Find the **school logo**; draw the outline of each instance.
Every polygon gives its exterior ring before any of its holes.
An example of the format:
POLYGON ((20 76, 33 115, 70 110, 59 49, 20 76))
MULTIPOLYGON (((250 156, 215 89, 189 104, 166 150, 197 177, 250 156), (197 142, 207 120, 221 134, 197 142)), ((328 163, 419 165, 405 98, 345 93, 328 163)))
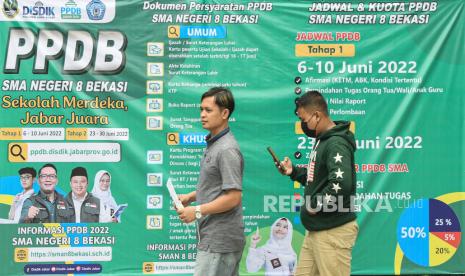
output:
POLYGON ((28 260, 28 249, 26 248, 15 248, 15 262, 27 262, 28 260))
POLYGON ((88 16, 90 20, 102 20, 105 14, 105 10, 106 10, 105 4, 102 1, 98 0, 92 0, 86 7, 88 16))
POLYGON ((15 0, 4 0, 3 3, 3 13, 9 18, 13 18, 19 13, 18 2, 15 0))
POLYGON ((155 267, 153 263, 148 262, 144 262, 143 265, 143 273, 146 274, 150 274, 155 272, 155 267))

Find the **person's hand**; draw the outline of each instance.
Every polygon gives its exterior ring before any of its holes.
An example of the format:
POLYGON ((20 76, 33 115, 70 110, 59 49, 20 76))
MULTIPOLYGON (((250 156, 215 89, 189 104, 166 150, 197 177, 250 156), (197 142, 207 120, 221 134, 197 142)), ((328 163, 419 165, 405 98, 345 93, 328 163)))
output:
POLYGON ((39 212, 39 208, 35 207, 36 206, 31 206, 28 211, 28 216, 27 214, 28 219, 33 219, 37 216, 39 212))
POLYGON ((189 194, 180 194, 182 195, 178 195, 178 199, 180 200, 184 207, 189 206, 191 202, 191 200, 189 194))
POLYGON ((293 171, 292 164, 291 160, 287 157, 286 158, 285 156, 284 161, 281 162, 281 166, 285 169, 283 170, 278 170, 284 175, 290 175, 292 172, 293 171))
POLYGON ((257 226, 257 229, 254 235, 252 235, 251 240, 251 242, 250 247, 252 248, 256 248, 257 244, 260 242, 261 238, 260 234, 259 236, 259 230, 257 226))
POLYGON ((195 217, 195 207, 193 206, 188 206, 181 210, 176 210, 179 216, 180 220, 184 222, 185 223, 189 223, 193 222, 196 218, 195 217))

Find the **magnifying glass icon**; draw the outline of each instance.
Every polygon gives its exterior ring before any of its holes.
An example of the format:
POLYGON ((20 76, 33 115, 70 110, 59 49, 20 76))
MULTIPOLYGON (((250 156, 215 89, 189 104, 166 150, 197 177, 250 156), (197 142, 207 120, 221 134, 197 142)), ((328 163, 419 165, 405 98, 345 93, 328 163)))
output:
POLYGON ((171 26, 168 28, 168 32, 169 34, 174 36, 175 37, 179 37, 179 34, 177 32, 177 28, 175 26, 171 26))
POLYGON ((21 157, 21 159, 25 161, 26 160, 22 153, 22 149, 20 145, 16 144, 15 144, 11 146, 10 150, 10 154, 15 157, 21 157))
POLYGON ((170 142, 174 142, 172 143, 178 144, 177 135, 174 133, 169 133, 168 136, 168 141, 170 142))

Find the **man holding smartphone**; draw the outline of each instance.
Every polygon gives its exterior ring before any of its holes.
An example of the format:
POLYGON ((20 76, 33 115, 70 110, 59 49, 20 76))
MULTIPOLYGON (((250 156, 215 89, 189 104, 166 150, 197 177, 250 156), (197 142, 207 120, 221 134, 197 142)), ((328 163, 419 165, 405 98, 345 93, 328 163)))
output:
POLYGON ((196 190, 188 194, 179 196, 181 203, 186 207, 182 209, 177 209, 180 218, 185 224, 197 220, 199 240, 194 276, 215 276, 219 275, 226 276, 238 275, 239 264, 245 243, 242 207, 242 182, 244 163, 239 147, 228 125, 228 121, 235 108, 233 95, 229 89, 215 86, 201 96, 200 116, 203 128, 210 132, 206 138, 207 145, 200 166, 200 175, 196 190), (197 202, 196 206, 188 206, 193 202, 197 202))
POLYGON ((301 221, 307 231, 301 250, 295 275, 317 275, 346 276, 350 275, 351 259, 351 254, 358 232, 358 227, 352 203, 354 199, 356 187, 356 178, 354 158, 354 153, 356 146, 353 133, 349 129, 351 123, 342 121, 332 121, 328 114, 327 102, 318 91, 308 91, 296 101, 297 114, 301 121, 302 129, 307 136, 315 139, 314 147, 310 155, 308 166, 304 168, 295 167, 287 156, 281 164, 283 168, 279 171, 305 186, 304 194, 305 202, 305 208, 301 208, 301 221))

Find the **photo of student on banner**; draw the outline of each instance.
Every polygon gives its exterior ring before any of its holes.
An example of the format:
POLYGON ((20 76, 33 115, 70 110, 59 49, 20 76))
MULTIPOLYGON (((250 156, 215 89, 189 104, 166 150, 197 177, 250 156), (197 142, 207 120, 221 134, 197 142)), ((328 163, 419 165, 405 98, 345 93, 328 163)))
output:
POLYGON ((261 239, 258 228, 256 233, 252 237, 246 261, 247 272, 252 273, 257 272, 264 267, 266 276, 270 275, 279 275, 283 276, 294 275, 296 264, 297 255, 292 247, 292 241, 293 227, 290 221, 286 217, 281 217, 274 222, 270 230, 270 237, 266 244, 258 248, 256 248, 261 239))
POLYGON ((21 168, 18 172, 19 173, 20 183, 23 189, 21 193, 16 194, 14 198, 9 212, 8 219, 13 223, 19 223, 22 208, 25 200, 34 194, 33 184, 36 179, 37 172, 34 168, 30 167, 21 168))
POLYGON ((87 192, 88 180, 87 170, 82 167, 77 167, 72 170, 70 180, 71 192, 66 196, 67 208, 69 211, 69 222, 83 223, 84 222, 92 223, 101 222, 111 222, 112 218, 105 210, 99 199, 92 194, 87 192))
POLYGON ((117 203, 112 195, 111 188, 111 176, 109 172, 105 170, 101 170, 96 173, 94 180, 94 184, 92 190, 92 194, 96 197, 100 199, 100 202, 103 206, 104 210, 109 216, 113 216, 118 207, 117 203))

